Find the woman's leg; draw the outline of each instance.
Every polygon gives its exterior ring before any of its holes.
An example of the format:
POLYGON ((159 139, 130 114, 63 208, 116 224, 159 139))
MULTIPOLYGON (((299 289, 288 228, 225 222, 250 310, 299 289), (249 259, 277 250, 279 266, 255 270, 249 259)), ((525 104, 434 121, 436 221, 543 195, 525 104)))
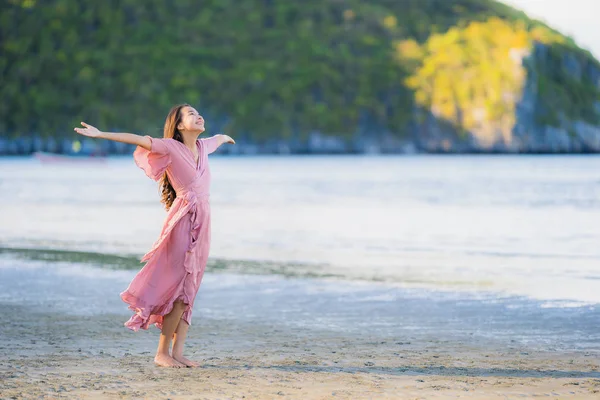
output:
POLYGON ((171 341, 186 306, 182 301, 176 301, 171 312, 163 317, 162 329, 159 341, 157 352, 154 360, 156 364, 160 366, 180 368, 186 366, 172 357, 169 352, 171 341))
POLYGON ((197 363, 188 359, 183 356, 183 351, 189 325, 183 318, 181 318, 176 329, 175 334, 173 345, 172 357, 177 361, 189 367, 197 367, 201 365, 197 363))

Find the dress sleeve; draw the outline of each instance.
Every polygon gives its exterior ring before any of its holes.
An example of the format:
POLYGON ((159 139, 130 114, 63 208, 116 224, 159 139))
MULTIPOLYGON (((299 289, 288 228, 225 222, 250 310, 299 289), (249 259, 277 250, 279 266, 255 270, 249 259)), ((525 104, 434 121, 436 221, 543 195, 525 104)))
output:
POLYGON ((151 150, 149 151, 142 147, 138 146, 134 152, 133 157, 136 164, 145 172, 147 176, 156 181, 160 180, 167 168, 171 163, 170 151, 165 139, 154 138, 147 136, 151 141, 151 150))
POLYGON ((210 154, 217 150, 219 146, 219 140, 218 135, 216 135, 209 138, 206 138, 200 139, 207 152, 207 154, 210 154))

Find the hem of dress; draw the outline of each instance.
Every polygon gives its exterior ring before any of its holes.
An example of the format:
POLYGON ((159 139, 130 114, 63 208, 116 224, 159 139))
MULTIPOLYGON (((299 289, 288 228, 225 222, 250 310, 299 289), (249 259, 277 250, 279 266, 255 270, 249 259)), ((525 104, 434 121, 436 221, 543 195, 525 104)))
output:
MULTIPOLYGON (((147 330, 152 323, 162 332, 162 324, 164 316, 169 314, 172 310, 175 302, 179 300, 183 301, 186 306, 182 315, 182 319, 189 325, 191 325, 191 321, 188 317, 192 304, 186 297, 184 293, 178 295, 167 303, 157 306, 151 306, 145 305, 143 301, 127 290, 120 294, 121 299, 129 305, 129 309, 133 311, 134 315, 130 319, 124 323, 124 326, 136 333, 140 329, 147 330), (162 309, 161 311, 153 312, 157 309, 162 309)), ((185 279, 189 279, 187 275, 185 279)))

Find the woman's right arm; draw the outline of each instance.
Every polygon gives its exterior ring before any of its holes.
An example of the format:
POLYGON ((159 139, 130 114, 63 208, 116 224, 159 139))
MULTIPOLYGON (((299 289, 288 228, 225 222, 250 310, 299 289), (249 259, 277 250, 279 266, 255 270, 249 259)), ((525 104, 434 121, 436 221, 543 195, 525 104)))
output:
POLYGON ((151 150, 152 143, 150 137, 127 133, 123 133, 103 132, 92 126, 84 122, 80 122, 84 128, 73 128, 77 133, 88 137, 105 139, 136 145, 142 147, 147 150, 151 150))

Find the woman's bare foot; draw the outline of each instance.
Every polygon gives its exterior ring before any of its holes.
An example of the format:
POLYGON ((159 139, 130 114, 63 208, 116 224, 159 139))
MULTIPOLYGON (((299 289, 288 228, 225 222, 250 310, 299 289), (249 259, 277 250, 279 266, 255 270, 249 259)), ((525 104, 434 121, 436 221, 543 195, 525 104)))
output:
POLYGON ((157 366, 176 368, 181 368, 187 366, 185 365, 166 354, 157 354, 155 357, 154 361, 157 366))
POLYGON ((185 366, 193 368, 201 366, 200 365, 200 364, 196 362, 190 360, 182 356, 173 356, 173 359, 185 365, 185 366))

